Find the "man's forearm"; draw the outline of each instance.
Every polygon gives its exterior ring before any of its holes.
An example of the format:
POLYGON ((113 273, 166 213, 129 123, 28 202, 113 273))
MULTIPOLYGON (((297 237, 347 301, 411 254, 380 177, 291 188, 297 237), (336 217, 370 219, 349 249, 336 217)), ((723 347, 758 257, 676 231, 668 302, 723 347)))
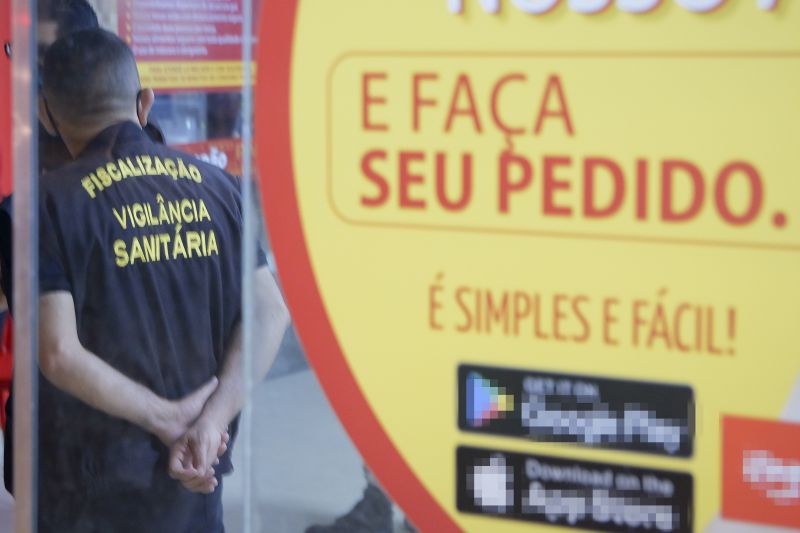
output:
POLYGON ((40 354, 40 366, 45 377, 58 388, 79 399, 90 406, 111 416, 126 420, 152 433, 157 433, 160 425, 168 416, 166 412, 166 402, 146 387, 130 379, 78 344, 53 347, 45 347, 40 354))
POLYGON ((43 294, 39 300, 40 319, 39 338, 39 366, 45 377, 57 387, 92 407, 112 416, 126 420, 156 435, 167 445, 175 441, 198 416, 207 399, 216 387, 216 377, 201 388, 178 401, 169 401, 160 397, 146 387, 132 380, 83 347, 77 336, 73 298, 66 290, 43 294))
POLYGON ((253 340, 253 367, 246 370, 243 366, 242 347, 242 333, 241 322, 236 326, 225 353, 223 366, 219 378, 219 385, 203 410, 202 417, 215 421, 218 425, 227 426, 241 409, 245 401, 244 372, 249 372, 253 383, 258 383, 265 377, 276 356, 285 332, 290 322, 289 314, 279 290, 270 272, 265 266, 255 272, 255 294, 253 340))
POLYGON ((241 409, 249 393, 245 385, 245 371, 251 376, 254 383, 261 381, 265 376, 276 356, 285 331, 289 323, 289 315, 279 290, 269 270, 265 267, 256 270, 254 288, 255 312, 253 328, 253 363, 251 368, 243 368, 242 323, 236 325, 224 353, 223 365, 219 374, 219 386, 206 403, 201 414, 184 436, 172 446, 170 460, 170 473, 192 491, 199 487, 204 490, 213 489, 213 476, 209 482, 207 473, 210 468, 213 473, 213 461, 220 453, 224 453, 224 439, 229 424, 241 409))

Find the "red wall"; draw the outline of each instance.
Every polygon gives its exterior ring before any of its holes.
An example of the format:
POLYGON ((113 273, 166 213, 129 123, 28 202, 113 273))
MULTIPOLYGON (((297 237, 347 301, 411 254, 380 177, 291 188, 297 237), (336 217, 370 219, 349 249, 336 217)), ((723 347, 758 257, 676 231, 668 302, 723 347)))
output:
POLYGON ((12 131, 11 108, 11 62, 3 49, 5 43, 11 41, 11 11, 10 2, 2 2, 3 6, 0 12, 0 195, 4 196, 10 193, 13 181, 12 174, 13 170, 12 161, 12 131))

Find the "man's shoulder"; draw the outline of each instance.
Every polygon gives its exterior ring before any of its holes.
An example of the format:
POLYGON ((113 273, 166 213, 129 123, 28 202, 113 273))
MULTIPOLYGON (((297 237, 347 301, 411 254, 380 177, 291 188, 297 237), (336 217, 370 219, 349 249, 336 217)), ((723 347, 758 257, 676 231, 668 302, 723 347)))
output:
POLYGON ((71 160, 51 170, 44 172, 40 177, 40 184, 48 186, 57 183, 79 179, 111 160, 109 157, 98 154, 92 154, 71 160))
POLYGON ((200 172, 201 177, 209 180, 210 184, 226 188, 238 192, 240 189, 240 178, 229 173, 217 166, 202 160, 191 154, 187 153, 166 145, 158 145, 160 151, 176 159, 180 158, 186 165, 194 165, 200 172))
POLYGON ((96 155, 86 157, 73 160, 55 169, 47 171, 40 176, 39 185, 40 195, 46 195, 49 193, 67 194, 70 189, 78 189, 74 186, 80 183, 80 181, 110 160, 96 155))

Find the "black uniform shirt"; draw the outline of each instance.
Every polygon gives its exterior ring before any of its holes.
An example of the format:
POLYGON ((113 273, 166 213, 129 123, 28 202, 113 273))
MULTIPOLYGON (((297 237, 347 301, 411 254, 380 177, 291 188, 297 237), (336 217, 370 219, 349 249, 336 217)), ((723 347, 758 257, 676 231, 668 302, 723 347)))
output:
MULTIPOLYGON (((219 370, 227 343, 240 314, 241 288, 242 209, 238 182, 221 170, 165 146, 153 143, 137 125, 127 121, 104 130, 74 162, 43 177, 40 186, 40 292, 69 291, 74 298, 78 335, 83 346, 126 375, 167 399, 178 399, 200 387, 219 370)), ((127 483, 140 487, 148 485, 153 468, 164 469, 167 450, 152 436, 126 422, 108 416, 44 383, 41 397, 41 421, 51 432, 42 427, 40 432, 55 436, 51 444, 45 436, 40 437, 42 478, 51 467, 63 480, 75 475, 104 483, 127 483)), ((229 451, 217 469, 223 473, 230 468, 229 451)))

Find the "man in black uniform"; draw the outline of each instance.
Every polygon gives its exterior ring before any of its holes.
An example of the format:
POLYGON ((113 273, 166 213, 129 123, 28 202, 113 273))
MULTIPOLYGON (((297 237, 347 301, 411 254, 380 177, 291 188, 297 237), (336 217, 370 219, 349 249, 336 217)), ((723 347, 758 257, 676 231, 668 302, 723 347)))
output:
MULTIPOLYGON (((47 49, 56 39, 81 30, 99 28, 97 16, 90 4, 85 0, 57 0, 48 4, 40 2, 38 18, 38 63, 40 70, 47 49)), ((9 314, 13 313, 12 266, 12 197, 8 196, 0 201, 0 287, 7 301, 9 314)), ((38 160, 39 176, 72 161, 72 157, 60 137, 52 135, 38 122, 38 160)), ((13 393, 6 404, 6 428, 3 434, 4 445, 3 449, 4 457, 3 464, 4 484, 9 492, 13 494, 13 393)), ((164 144, 163 133, 150 121, 144 129, 153 140, 164 144)))
MULTIPOLYGON (((153 101, 153 91, 141 90, 132 51, 116 36, 101 30, 86 30, 58 40, 47 52, 44 63, 41 107, 47 128, 61 137, 76 161, 43 177, 40 186, 40 367, 46 379, 41 395, 39 531, 223 532, 220 477, 232 467, 224 436, 244 401, 241 389, 241 300, 242 204, 236 180, 215 167, 151 141, 142 130, 153 101)), ((255 277, 255 381, 263 377, 274 359, 289 317, 262 253, 255 277)))

